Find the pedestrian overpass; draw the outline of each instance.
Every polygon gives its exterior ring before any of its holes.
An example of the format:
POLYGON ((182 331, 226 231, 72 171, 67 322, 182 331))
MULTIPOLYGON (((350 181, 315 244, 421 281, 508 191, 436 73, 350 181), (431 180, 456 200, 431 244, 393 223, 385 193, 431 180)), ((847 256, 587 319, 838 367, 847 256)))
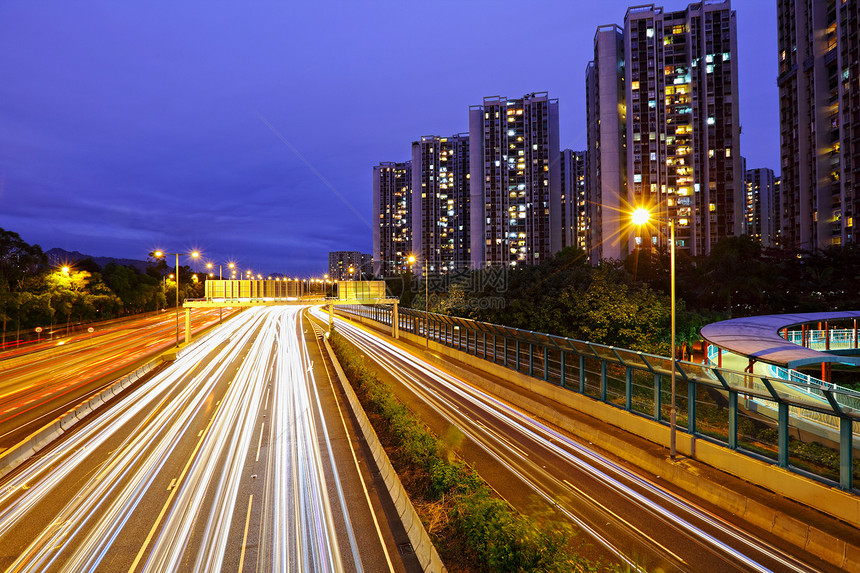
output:
MULTIPOLYGON (((360 304, 365 305, 392 305, 393 316, 398 317, 399 298, 388 296, 384 281, 337 281, 333 286, 333 296, 327 296, 328 293, 305 293, 302 287, 301 281, 273 280, 220 280, 210 279, 205 282, 205 297, 201 299, 187 299, 183 305, 185 312, 185 343, 190 343, 192 339, 190 325, 192 308, 211 308, 294 305, 299 306, 326 306, 329 316, 329 331, 333 325, 334 307, 360 304)), ((398 320, 392 323, 392 336, 399 338, 398 320)))

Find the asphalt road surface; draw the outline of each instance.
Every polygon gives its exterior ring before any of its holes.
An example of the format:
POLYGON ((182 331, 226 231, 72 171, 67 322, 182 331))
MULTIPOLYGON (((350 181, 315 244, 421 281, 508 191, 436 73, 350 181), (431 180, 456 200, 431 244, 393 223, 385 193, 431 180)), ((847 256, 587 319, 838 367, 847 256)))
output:
POLYGON ((349 436, 349 417, 341 410, 313 329, 297 307, 250 308, 181 351, 175 362, 147 381, 136 386, 0 482, 0 568, 11 571, 413 571, 415 564, 399 556, 397 524, 389 527, 383 505, 374 491, 372 472, 362 454, 359 442, 349 436))

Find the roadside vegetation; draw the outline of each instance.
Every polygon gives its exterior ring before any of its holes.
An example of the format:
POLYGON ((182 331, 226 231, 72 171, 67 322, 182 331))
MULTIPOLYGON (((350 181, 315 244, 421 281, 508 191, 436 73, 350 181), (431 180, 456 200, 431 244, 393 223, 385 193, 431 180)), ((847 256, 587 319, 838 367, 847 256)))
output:
POLYGON ((572 572, 619 571, 617 567, 593 563, 577 555, 578 539, 569 525, 547 518, 539 520, 522 515, 501 498, 467 465, 423 424, 368 367, 351 345, 335 332, 331 339, 336 355, 362 404, 449 572, 572 572))
MULTIPOLYGON (((90 259, 79 260, 63 269, 63 265, 51 266, 39 245, 29 245, 16 233, 0 228, 0 348, 14 340, 35 338, 34 328, 41 327, 46 333, 58 328, 69 329, 71 325, 164 309, 176 296, 176 281, 168 277, 173 271, 163 259, 151 259, 144 273, 133 267, 110 263, 101 267, 90 259)), ((204 276, 197 281, 191 268, 184 266, 180 268, 180 299, 202 297, 204 276)))

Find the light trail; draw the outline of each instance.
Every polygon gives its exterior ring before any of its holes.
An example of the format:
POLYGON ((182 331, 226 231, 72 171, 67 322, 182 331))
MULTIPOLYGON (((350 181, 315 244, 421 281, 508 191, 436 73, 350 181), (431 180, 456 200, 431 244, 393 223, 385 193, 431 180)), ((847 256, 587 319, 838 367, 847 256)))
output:
MULTIPOLYGON (((598 542, 631 566, 636 562, 635 556, 602 533, 576 516, 576 507, 557 500, 559 490, 565 490, 576 499, 587 504, 632 536, 647 539, 658 554, 681 570, 690 567, 677 548, 685 543, 659 541, 619 513, 557 475, 564 475, 565 469, 555 473, 531 459, 530 452, 545 459, 549 456, 559 468, 575 468, 599 482, 623 501, 622 505, 631 506, 698 546, 727 566, 754 571, 770 571, 769 567, 787 571, 811 571, 815 569, 731 524, 665 490, 506 404, 408 353, 345 321, 337 319, 338 331, 391 374, 412 392, 530 487, 551 506, 566 514, 598 542)), ((327 320, 318 310, 314 316, 327 320)))
MULTIPOLYGON (((109 385, 115 375, 128 366, 172 347, 175 324, 163 314, 127 320, 120 324, 108 324, 94 336, 80 335, 61 340, 62 347, 53 343, 47 348, 17 356, 13 353, 0 354, 0 441, 5 442, 23 437, 36 428, 31 426, 63 414, 82 400, 109 385)), ((196 331, 219 320, 216 311, 192 312, 192 331, 196 331)))
POLYGON ((7 571, 81 571, 112 570, 170 571, 191 568, 202 571, 221 571, 232 550, 240 546, 242 566, 283 571, 363 571, 362 560, 321 408, 308 351, 301 328, 299 307, 251 308, 182 351, 175 362, 145 383, 134 387, 114 405, 67 436, 50 451, 9 476, 0 492, 0 542, 13 540, 23 523, 36 519, 44 523, 7 565, 7 571), (263 518, 259 533, 249 528, 252 502, 263 518), (58 507, 46 516, 43 507, 58 507), (252 542, 258 550, 244 550, 252 542), (109 453, 103 444, 113 444, 109 453))

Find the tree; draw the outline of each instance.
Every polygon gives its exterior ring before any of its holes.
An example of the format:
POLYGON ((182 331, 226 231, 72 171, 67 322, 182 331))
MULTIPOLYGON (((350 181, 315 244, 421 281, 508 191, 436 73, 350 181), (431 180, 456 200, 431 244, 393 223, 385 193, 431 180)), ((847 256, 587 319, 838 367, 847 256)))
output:
POLYGON ((6 278, 11 288, 20 290, 20 285, 26 276, 34 276, 47 265, 47 258, 38 245, 29 245, 16 233, 0 228, 0 279, 6 278))
POLYGON ((11 291, 8 283, 2 275, 0 275, 0 320, 3 324, 2 331, 2 342, 0 342, 0 348, 4 348, 6 343, 6 334, 8 322, 12 320, 13 314, 20 303, 18 294, 11 291))
POLYGON ((718 301, 722 301, 730 319, 737 308, 747 314, 759 308, 762 303, 767 284, 766 273, 761 260, 761 245, 754 238, 745 235, 734 237, 726 237, 718 241, 713 247, 704 265, 707 281, 704 285, 718 301))

